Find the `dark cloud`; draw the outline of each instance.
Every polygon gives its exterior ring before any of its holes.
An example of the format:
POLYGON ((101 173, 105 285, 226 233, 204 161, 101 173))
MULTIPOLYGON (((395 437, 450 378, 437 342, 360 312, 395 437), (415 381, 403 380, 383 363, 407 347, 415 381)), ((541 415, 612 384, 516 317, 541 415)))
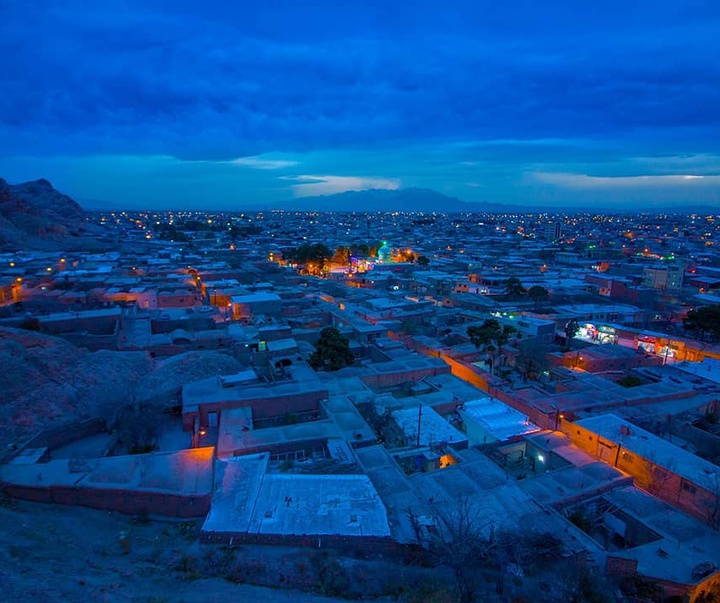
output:
MULTIPOLYGON (((294 177, 319 176, 332 183, 385 181, 438 188, 471 200, 516 200, 535 194, 569 203, 579 185, 592 182, 594 195, 619 194, 632 180, 604 181, 591 178, 678 175, 716 175, 720 119, 720 4, 691 0, 609 0, 592 4, 567 0, 456 1, 450 10, 433 0, 339 0, 238 2, 222 0, 112 0, 95 3, 78 0, 0 1, 0 170, 13 165, 24 175, 33 167, 21 155, 46 156, 46 169, 56 170, 72 189, 71 173, 83 195, 98 197, 97 188, 117 174, 116 188, 136 173, 145 179, 158 176, 141 166, 163 166, 162 179, 155 182, 152 195, 189 176, 200 188, 212 181, 229 200, 241 189, 271 191, 278 199, 291 193, 289 180, 279 181, 271 174, 249 174, 254 167, 290 160, 301 163, 294 177), (94 165, 104 176, 90 180, 81 167, 94 165), (133 157, 114 169, 111 156, 133 157), (259 156, 233 165, 211 162, 259 156), (78 161, 52 160, 53 156, 74 156, 78 161)), ((708 190, 718 184, 710 177, 701 184, 708 190)), ((701 182, 681 182, 678 186, 699 188, 701 182)))
POLYGON ((238 6, 233 3, 157 2, 117 2, 98 7, 85 3, 44 3, 40 12, 20 2, 0 5, 5 14, 0 39, 0 73, 9 93, 0 95, 0 135, 4 153, 38 152, 38 137, 49 153, 76 152, 158 152, 189 157, 237 156, 240 148, 255 152, 355 146, 374 143, 459 138, 615 137, 630 129, 666 131, 675 128, 699 128, 714 136, 720 128, 720 71, 717 36, 712 32, 718 10, 688 3, 603 3, 603 9, 583 9, 570 2, 515 2, 512 11, 495 3, 469 3, 448 15, 433 2, 409 3, 319 2, 311 9, 290 1, 238 6))

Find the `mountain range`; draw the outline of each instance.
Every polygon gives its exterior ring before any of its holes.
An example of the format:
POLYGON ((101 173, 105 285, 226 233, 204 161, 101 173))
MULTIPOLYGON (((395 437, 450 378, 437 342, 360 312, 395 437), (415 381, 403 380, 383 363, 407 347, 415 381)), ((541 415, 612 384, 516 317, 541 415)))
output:
MULTIPOLYGON (((98 245, 93 236, 99 232, 86 221, 83 209, 76 201, 54 189, 50 182, 44 179, 13 185, 0 178, 0 249, 26 248, 31 249, 72 249, 98 245)), ((430 213, 434 212, 459 213, 467 212, 486 213, 567 213, 591 211, 612 213, 665 212, 699 213, 708 215, 720 212, 720 207, 707 205, 699 206, 686 206, 682 204, 658 204, 642 208, 630 207, 589 207, 579 205, 574 207, 521 205, 481 202, 467 202, 431 189, 419 188, 405 188, 396 190, 378 189, 351 191, 329 195, 295 198, 271 206, 272 209, 329 212, 382 212, 386 211, 430 213)), ((85 203, 99 209, 106 205, 98 200, 85 203)), ((248 211, 249 207, 237 207, 238 211, 248 211)), ((191 209, 206 210, 214 208, 198 207, 191 209)), ((262 209, 256 205, 253 209, 262 209)))
POLYGON ((309 211, 378 212, 387 211, 410 212, 508 212, 508 206, 491 203, 469 203, 455 197, 446 195, 431 189, 418 188, 390 189, 373 189, 358 191, 350 191, 331 195, 302 197, 287 202, 282 206, 292 210, 309 211))
POLYGON ((350 191, 331 195, 303 197, 287 201, 276 208, 302 211, 339 212, 378 212, 387 211, 410 212, 435 212, 458 213, 468 212, 485 213, 569 213, 590 211, 612 213, 665 212, 700 213, 711 214, 720 212, 719 206, 686 206, 682 204, 658 204, 642 208, 632 207, 589 207, 580 205, 571 207, 564 206, 511 205, 498 203, 478 202, 466 202, 456 197, 449 196, 431 189, 413 188, 391 190, 383 189, 373 189, 358 191, 350 191))

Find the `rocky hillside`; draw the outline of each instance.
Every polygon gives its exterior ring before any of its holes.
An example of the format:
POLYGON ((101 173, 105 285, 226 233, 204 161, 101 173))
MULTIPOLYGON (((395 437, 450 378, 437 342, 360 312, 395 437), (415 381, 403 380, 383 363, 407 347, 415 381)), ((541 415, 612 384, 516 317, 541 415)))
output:
POLYGON ((0 442, 0 450, 11 443, 47 427, 57 427, 81 419, 99 417, 113 419, 118 409, 134 400, 166 406, 176 402, 180 389, 185 383, 213 375, 237 372, 241 368, 234 359, 222 354, 211 352, 189 352, 164 361, 155 361, 143 352, 89 351, 83 348, 78 348, 62 339, 18 329, 0 328, 0 442))
POLYGON ((0 390, 3 394, 0 398, 0 447, 46 427, 59 426, 70 420, 102 416, 115 406, 124 404, 131 395, 135 382, 153 370, 153 363, 147 355, 141 352, 125 353, 103 351, 91 353, 60 339, 28 331, 2 328, 0 334, 0 390))
POLYGON ((13 185, 0 178, 0 249, 52 249, 62 247, 66 248, 76 239, 84 237, 94 229, 87 224, 83 210, 74 200, 54 189, 50 182, 45 179, 13 185))
POLYGON ((233 374, 242 370, 241 366, 234 358, 218 352, 204 351, 192 351, 159 361, 151 372, 138 382, 136 390, 136 400, 141 403, 147 403, 166 408, 175 404, 179 399, 182 386, 187 383, 214 376, 233 374))

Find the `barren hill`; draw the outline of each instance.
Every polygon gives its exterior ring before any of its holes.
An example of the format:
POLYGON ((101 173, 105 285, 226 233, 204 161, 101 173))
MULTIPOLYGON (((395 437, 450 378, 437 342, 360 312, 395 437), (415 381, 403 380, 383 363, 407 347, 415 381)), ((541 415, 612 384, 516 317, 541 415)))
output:
POLYGON ((18 329, 0 328, 0 427, 0 449, 18 439, 32 434, 43 428, 56 427, 81 419, 98 417, 112 419, 118 409, 136 400, 165 406, 175 401, 182 385, 191 381, 218 374, 230 374, 241 369, 234 359, 216 352, 189 352, 164 361, 156 361, 144 352, 90 351, 76 347, 62 339, 18 329))
POLYGON ((72 248, 77 246, 82 238, 96 233, 95 228, 86 222, 83 210, 74 200, 54 189, 50 182, 44 179, 13 185, 0 178, 0 249, 43 249, 72 248))

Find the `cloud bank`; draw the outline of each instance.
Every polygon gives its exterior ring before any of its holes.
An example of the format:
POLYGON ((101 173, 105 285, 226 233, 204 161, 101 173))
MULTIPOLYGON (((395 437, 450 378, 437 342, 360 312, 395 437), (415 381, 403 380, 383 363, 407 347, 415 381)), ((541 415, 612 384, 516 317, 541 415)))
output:
POLYGON ((139 194, 121 179, 129 163, 111 159, 130 156, 139 176, 161 167, 164 189, 154 197, 167 206, 184 195, 183 182, 204 177, 207 193, 225 206, 242 199, 321 194, 369 184, 427 186, 470 200, 572 204, 571 189, 632 189, 636 204, 649 202, 657 190, 683 176, 705 176, 701 187, 686 187, 691 202, 696 188, 717 187, 720 128, 720 4, 697 0, 582 3, 563 0, 506 2, 458 0, 449 11, 430 0, 368 0, 244 3, 180 0, 111 0, 99 4, 76 0, 47 0, 41 4, 0 0, 0 79, 0 174, 13 181, 24 178, 34 160, 34 177, 48 176, 69 191, 114 201, 139 194), (87 168, 100 163, 122 189, 105 192, 87 168), (294 170, 313 180, 291 182, 277 178, 294 170), (177 158, 173 168, 156 157, 177 158))

